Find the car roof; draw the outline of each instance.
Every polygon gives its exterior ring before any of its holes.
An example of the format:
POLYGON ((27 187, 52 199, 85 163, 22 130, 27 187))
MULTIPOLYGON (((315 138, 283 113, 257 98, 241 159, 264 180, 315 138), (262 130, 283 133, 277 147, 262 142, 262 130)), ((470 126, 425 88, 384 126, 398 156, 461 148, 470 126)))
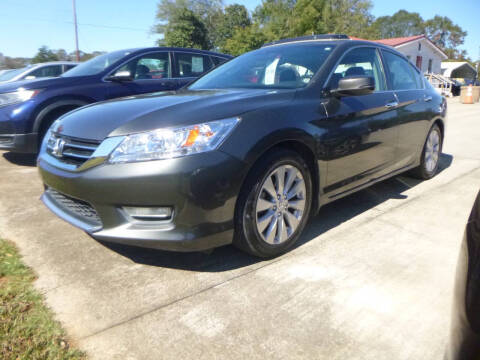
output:
POLYGON ((352 47, 363 45, 372 46, 390 51, 398 55, 407 60, 408 60, 404 55, 394 48, 377 42, 361 39, 353 39, 346 35, 340 34, 326 34, 322 35, 317 35, 305 36, 280 40, 264 44, 262 48, 277 46, 292 46, 302 44, 318 44, 329 45, 333 44, 338 46, 344 51, 352 47))
POLYGON ((215 56, 223 57, 228 58, 232 58, 232 56, 227 54, 219 53, 211 51, 191 48, 171 47, 149 47, 147 48, 139 48, 125 49, 122 51, 128 51, 132 53, 138 53, 152 51, 157 51, 161 50, 168 51, 184 51, 198 53, 215 56))
POLYGON ((52 62, 47 62, 31 64, 32 67, 46 66, 51 65, 60 65, 65 64, 70 65, 74 64, 78 64, 81 62, 71 61, 50 61, 52 62))
POLYGON ((394 51, 398 53, 395 49, 389 46, 369 40, 352 38, 347 35, 343 34, 322 34, 318 35, 313 35, 297 37, 278 40, 265 44, 261 47, 268 47, 270 46, 285 45, 302 43, 319 44, 317 43, 330 44, 343 44, 348 47, 358 45, 372 45, 394 51))

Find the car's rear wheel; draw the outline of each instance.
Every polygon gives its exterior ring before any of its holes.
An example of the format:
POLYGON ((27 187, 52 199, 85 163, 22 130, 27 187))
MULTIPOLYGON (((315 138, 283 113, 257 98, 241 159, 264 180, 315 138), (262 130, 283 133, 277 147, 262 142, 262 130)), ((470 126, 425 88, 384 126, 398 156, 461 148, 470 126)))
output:
POLYGON ((425 143, 424 146, 421 158, 421 162, 419 166, 411 171, 411 174, 415 177, 426 180, 431 178, 436 175, 438 170, 440 157, 442 149, 443 142, 443 138, 442 133, 438 125, 434 125, 430 130, 425 143))
POLYGON ((312 186, 310 170, 306 162, 298 153, 288 150, 276 149, 259 160, 250 173, 244 185, 238 201, 236 215, 236 232, 234 244, 244 250, 258 257, 274 257, 286 252, 297 241, 305 226, 309 216, 312 200, 312 186))

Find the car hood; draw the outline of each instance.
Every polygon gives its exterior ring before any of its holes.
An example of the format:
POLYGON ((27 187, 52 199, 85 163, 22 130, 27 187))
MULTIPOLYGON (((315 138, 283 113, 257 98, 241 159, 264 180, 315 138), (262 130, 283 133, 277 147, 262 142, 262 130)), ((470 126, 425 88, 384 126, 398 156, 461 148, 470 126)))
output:
POLYGON ((292 99, 295 94, 295 90, 225 90, 206 90, 153 93, 145 95, 128 97, 94 104, 75 110, 62 118, 61 134, 79 138, 96 140, 100 141, 110 136, 119 136, 162 128, 190 125, 215 120, 238 116, 263 107, 272 106, 292 99))
POLYGON ((45 78, 30 80, 7 82, 0 83, 0 93, 12 92, 18 90, 19 88, 23 88, 28 90, 33 89, 44 89, 51 86, 61 86, 65 84, 70 85, 86 77, 58 77, 54 78, 45 78))

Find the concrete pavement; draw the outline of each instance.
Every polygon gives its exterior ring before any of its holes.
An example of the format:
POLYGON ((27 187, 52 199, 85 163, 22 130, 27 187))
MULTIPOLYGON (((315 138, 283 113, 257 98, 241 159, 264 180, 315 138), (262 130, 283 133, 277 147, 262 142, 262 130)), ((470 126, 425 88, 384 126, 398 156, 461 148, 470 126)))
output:
POLYGON ((462 105, 454 99, 449 102, 449 119, 441 173, 432 180, 423 182, 404 176, 394 178, 326 206, 309 224, 299 246, 286 255, 270 261, 258 261, 230 247, 219 248, 211 254, 180 254, 100 244, 54 216, 38 201, 43 188, 30 158, 5 153, 0 158, 0 236, 14 241, 19 247, 26 263, 35 269, 39 276, 37 285, 72 338, 94 359, 299 359, 438 359, 442 357, 449 325, 451 297, 455 266, 465 223, 480 184, 480 104, 462 105))

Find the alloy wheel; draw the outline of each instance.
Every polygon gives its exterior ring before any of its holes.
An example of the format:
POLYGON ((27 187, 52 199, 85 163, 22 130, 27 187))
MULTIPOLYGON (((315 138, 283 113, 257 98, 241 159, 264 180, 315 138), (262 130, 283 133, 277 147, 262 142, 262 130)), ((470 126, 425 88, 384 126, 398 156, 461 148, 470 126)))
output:
POLYGON ((283 243, 289 239, 298 227, 304 214, 306 204, 305 200, 306 194, 306 188, 304 179, 300 170, 291 165, 281 165, 273 170, 266 178, 257 197, 255 209, 256 213, 256 223, 257 229, 263 240, 269 244, 274 245, 283 243))
POLYGON ((436 168, 438 162, 440 151, 440 136, 437 130, 433 130, 429 135, 426 145, 425 154, 425 166, 426 170, 430 173, 436 168))

